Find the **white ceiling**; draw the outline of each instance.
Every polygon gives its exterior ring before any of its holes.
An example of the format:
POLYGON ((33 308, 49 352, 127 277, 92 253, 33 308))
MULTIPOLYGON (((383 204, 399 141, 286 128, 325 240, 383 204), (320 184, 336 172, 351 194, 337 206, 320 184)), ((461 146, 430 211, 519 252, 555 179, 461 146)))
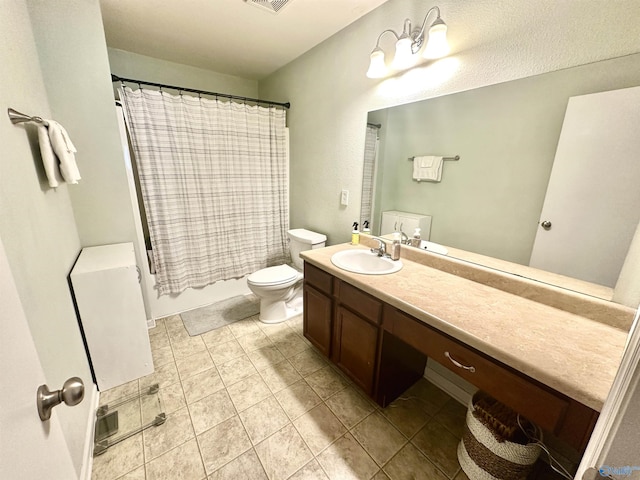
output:
POLYGON ((292 0, 276 14, 254 6, 242 0, 100 0, 107 43, 110 47, 250 79, 261 79, 293 60, 388 0, 292 0))

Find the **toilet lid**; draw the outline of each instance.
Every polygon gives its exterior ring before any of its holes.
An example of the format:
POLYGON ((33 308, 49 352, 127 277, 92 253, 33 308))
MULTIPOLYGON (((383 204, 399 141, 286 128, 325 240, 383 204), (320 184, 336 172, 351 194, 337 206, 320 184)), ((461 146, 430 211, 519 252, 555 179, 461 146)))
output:
POLYGON ((268 267, 257 271, 250 275, 247 280, 254 285, 275 285, 289 282, 297 278, 299 272, 288 265, 284 264, 278 266, 268 267))

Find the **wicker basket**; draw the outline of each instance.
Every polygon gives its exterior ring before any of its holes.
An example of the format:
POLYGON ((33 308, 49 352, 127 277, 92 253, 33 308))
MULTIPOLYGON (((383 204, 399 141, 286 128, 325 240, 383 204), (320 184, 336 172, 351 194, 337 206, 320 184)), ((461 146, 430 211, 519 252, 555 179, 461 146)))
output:
MULTIPOLYGON (((507 407, 482 392, 477 392, 471 400, 467 414, 465 430, 457 450, 458 460, 463 470, 471 480, 524 480, 531 471, 541 451, 538 445, 529 441, 518 424, 518 415, 507 407)), ((520 424, 528 431, 532 431, 538 438, 541 433, 537 427, 524 419, 520 418, 520 424)))

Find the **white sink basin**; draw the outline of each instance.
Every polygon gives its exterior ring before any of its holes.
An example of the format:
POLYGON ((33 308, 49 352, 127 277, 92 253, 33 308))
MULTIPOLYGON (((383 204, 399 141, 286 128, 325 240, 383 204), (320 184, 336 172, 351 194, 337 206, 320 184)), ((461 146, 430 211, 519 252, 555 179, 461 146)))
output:
POLYGON ((448 249, 441 245, 433 242, 422 240, 420 244, 420 249, 435 253, 438 253, 444 255, 448 255, 448 249))
POLYGON ((376 254, 372 253, 369 250, 359 249, 341 251, 334 254, 331 258, 332 263, 337 267, 350 272, 371 275, 379 275, 395 273, 403 267, 401 260, 395 261, 385 257, 380 257, 376 254))

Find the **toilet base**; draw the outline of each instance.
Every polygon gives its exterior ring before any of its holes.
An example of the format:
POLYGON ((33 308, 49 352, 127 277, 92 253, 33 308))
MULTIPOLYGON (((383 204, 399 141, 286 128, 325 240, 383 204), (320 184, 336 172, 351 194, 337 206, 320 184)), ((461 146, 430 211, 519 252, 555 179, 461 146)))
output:
POLYGON ((274 324, 283 322, 302 313, 303 309, 302 292, 300 294, 296 294, 293 298, 287 301, 283 300, 274 301, 263 297, 260 301, 260 309, 259 320, 266 324, 274 324))

